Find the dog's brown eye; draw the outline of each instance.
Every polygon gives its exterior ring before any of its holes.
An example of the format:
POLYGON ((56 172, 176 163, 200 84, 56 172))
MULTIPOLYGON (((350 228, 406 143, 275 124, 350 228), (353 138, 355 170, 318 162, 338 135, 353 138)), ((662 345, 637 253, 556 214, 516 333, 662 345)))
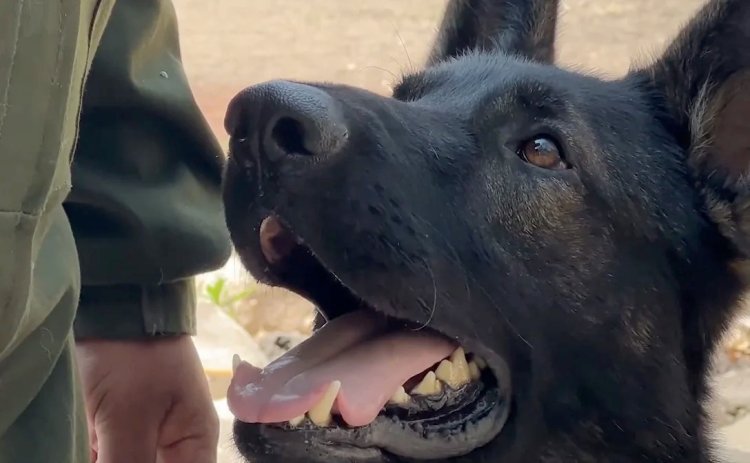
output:
POLYGON ((523 143, 519 149, 519 156, 525 161, 536 166, 547 169, 558 170, 568 169, 568 165, 563 159, 560 150, 554 140, 545 136, 538 136, 523 143))

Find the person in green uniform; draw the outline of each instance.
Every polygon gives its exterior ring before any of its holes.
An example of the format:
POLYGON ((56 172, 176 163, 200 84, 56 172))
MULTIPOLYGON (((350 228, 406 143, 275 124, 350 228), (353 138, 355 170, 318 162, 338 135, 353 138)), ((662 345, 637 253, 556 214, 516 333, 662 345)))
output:
POLYGON ((80 463, 92 460, 108 463, 209 463, 216 460, 218 423, 201 366, 190 336, 195 332, 193 276, 223 266, 231 252, 220 199, 222 151, 195 103, 181 63, 175 12, 169 0, 4 0, 0 2, 0 463, 80 463))

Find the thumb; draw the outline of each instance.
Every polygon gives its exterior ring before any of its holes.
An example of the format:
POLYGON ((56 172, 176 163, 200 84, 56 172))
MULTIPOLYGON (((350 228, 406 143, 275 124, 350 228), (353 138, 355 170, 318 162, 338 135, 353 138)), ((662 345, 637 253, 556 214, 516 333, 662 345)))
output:
POLYGON ((123 420, 119 422, 111 422, 97 423, 96 430, 98 441, 98 458, 97 463, 156 463, 158 432, 158 422, 151 422, 147 420, 140 420, 136 422, 123 420))

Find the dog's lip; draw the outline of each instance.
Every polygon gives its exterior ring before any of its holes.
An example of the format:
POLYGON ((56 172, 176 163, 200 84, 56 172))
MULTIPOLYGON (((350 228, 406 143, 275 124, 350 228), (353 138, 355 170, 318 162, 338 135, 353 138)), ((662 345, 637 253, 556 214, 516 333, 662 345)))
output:
POLYGON ((340 447, 360 449, 362 456, 376 450, 388 461, 393 457, 435 461, 439 459, 463 457, 493 441, 501 434, 512 418, 510 401, 495 389, 485 389, 480 398, 471 404, 472 410, 469 415, 462 415, 460 411, 455 419, 462 423, 447 423, 446 428, 438 429, 430 429, 429 419, 423 424, 417 424, 415 428, 407 423, 399 423, 384 415, 379 416, 374 422, 364 427, 350 428, 337 426, 326 428, 291 428, 268 424, 254 425, 264 434, 279 442, 287 441, 286 445, 293 446, 298 444, 297 439, 301 440, 305 446, 314 446, 334 449, 340 447))

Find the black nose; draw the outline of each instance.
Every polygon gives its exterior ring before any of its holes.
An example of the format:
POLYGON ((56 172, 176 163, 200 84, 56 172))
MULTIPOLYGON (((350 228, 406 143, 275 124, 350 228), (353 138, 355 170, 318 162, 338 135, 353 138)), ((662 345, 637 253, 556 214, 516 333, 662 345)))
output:
POLYGON ((312 86, 286 81, 273 81, 245 89, 231 101, 225 119, 225 128, 231 137, 241 140, 249 140, 250 149, 260 150, 256 155, 271 161, 278 161, 293 156, 316 156, 333 154, 340 150, 347 140, 348 132, 339 107, 335 100, 323 90, 312 86))

